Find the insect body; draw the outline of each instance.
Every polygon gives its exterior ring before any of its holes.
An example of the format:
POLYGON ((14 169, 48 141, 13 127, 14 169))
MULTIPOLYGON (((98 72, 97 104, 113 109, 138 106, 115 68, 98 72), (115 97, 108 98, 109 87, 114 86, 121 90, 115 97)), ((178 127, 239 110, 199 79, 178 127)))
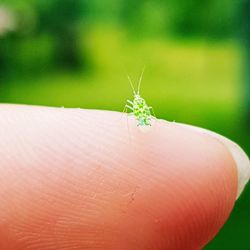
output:
POLYGON ((151 122, 152 118, 151 112, 153 112, 153 110, 151 106, 148 106, 144 98, 141 97, 139 91, 140 93, 140 84, 142 79, 143 71, 142 73, 139 81, 137 93, 135 90, 131 80, 129 76, 128 77, 130 83, 133 90, 134 97, 133 101, 129 100, 127 100, 127 104, 125 106, 125 110, 131 110, 133 114, 137 121, 137 126, 143 127, 146 126, 151 126, 151 122))

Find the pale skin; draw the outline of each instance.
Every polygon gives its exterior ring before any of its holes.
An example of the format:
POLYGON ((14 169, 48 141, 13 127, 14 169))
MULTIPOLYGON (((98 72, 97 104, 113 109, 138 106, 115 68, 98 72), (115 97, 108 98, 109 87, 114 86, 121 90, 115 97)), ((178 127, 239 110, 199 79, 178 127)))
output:
MULTIPOLYGON (((122 125, 120 119, 121 113, 115 112, 14 105, 0 105, 0 250, 25 249, 112 249, 150 249, 189 250, 200 249, 212 239, 226 221, 233 207, 237 193, 237 173, 236 164, 226 146, 220 141, 210 136, 192 130, 180 125, 158 120, 156 129, 144 134, 135 126, 130 126, 131 140, 129 138, 126 124, 122 125)), ((134 122, 128 117, 129 122, 134 122)))

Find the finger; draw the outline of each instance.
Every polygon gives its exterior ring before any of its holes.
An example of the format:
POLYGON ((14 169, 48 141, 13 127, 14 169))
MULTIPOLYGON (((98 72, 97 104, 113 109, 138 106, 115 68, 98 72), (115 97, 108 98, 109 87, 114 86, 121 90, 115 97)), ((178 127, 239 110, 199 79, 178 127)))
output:
POLYGON ((121 114, 116 112, 81 110, 9 105, 0 107, 0 243, 3 249, 175 249, 200 249, 217 233, 227 219, 235 201, 237 190, 237 171, 235 163, 227 148, 217 140, 174 124, 158 120, 156 125, 147 133, 143 133, 134 125, 133 117, 129 117, 129 131, 127 127, 127 118, 121 120, 121 114))
POLYGON ((179 125, 187 128, 202 134, 205 135, 211 136, 216 139, 223 143, 227 148, 231 154, 236 164, 238 177, 238 185, 237 198, 240 198, 239 197, 243 191, 250 177, 250 162, 248 157, 244 151, 237 144, 225 137, 214 132, 204 129, 197 127, 184 124, 179 124, 179 125))

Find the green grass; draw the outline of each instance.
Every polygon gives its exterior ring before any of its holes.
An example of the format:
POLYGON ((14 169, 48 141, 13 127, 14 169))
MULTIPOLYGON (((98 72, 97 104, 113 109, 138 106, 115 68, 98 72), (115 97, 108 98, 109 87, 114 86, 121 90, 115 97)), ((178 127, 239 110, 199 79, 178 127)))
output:
MULTIPOLYGON (((242 127, 242 119, 243 113, 242 109, 241 70, 241 53, 240 48, 235 42, 213 43, 202 41, 192 41, 153 39, 130 40, 123 32, 114 29, 100 29, 93 29, 87 36, 87 49, 92 58, 92 64, 93 70, 87 71, 89 73, 76 73, 62 72, 40 75, 36 77, 15 78, 1 83, 0 96, 2 102, 19 103, 42 105, 104 109, 122 111, 127 98, 131 98, 132 94, 126 75, 128 71, 132 78, 137 79, 143 67, 147 66, 141 88, 141 94, 154 109, 157 117, 197 125, 219 132, 240 143, 246 151, 250 154, 250 137, 248 131, 242 127)), ((248 235, 250 224, 249 212, 250 204, 249 194, 250 190, 249 186, 245 193, 237 203, 235 209, 227 223, 215 239, 205 249, 227 249, 244 250, 250 243, 248 235)))

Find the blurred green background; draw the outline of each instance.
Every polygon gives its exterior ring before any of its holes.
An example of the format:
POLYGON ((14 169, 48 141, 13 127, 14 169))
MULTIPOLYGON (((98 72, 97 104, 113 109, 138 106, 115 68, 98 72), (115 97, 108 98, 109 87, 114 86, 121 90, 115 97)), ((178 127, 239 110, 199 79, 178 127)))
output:
MULTIPOLYGON (((127 78, 128 73, 136 82, 143 67, 146 66, 141 92, 142 96, 153 106, 157 117, 195 125, 210 129, 228 137, 240 144, 246 152, 250 155, 250 48, 250 0, 170 0, 166 1, 160 0, 49 0, 0 0, 0 102, 114 110, 122 111, 127 99, 133 97, 127 78)), ((237 202, 230 218, 216 237, 205 249, 225 249, 242 250, 249 249, 250 243, 250 184, 237 202)))

